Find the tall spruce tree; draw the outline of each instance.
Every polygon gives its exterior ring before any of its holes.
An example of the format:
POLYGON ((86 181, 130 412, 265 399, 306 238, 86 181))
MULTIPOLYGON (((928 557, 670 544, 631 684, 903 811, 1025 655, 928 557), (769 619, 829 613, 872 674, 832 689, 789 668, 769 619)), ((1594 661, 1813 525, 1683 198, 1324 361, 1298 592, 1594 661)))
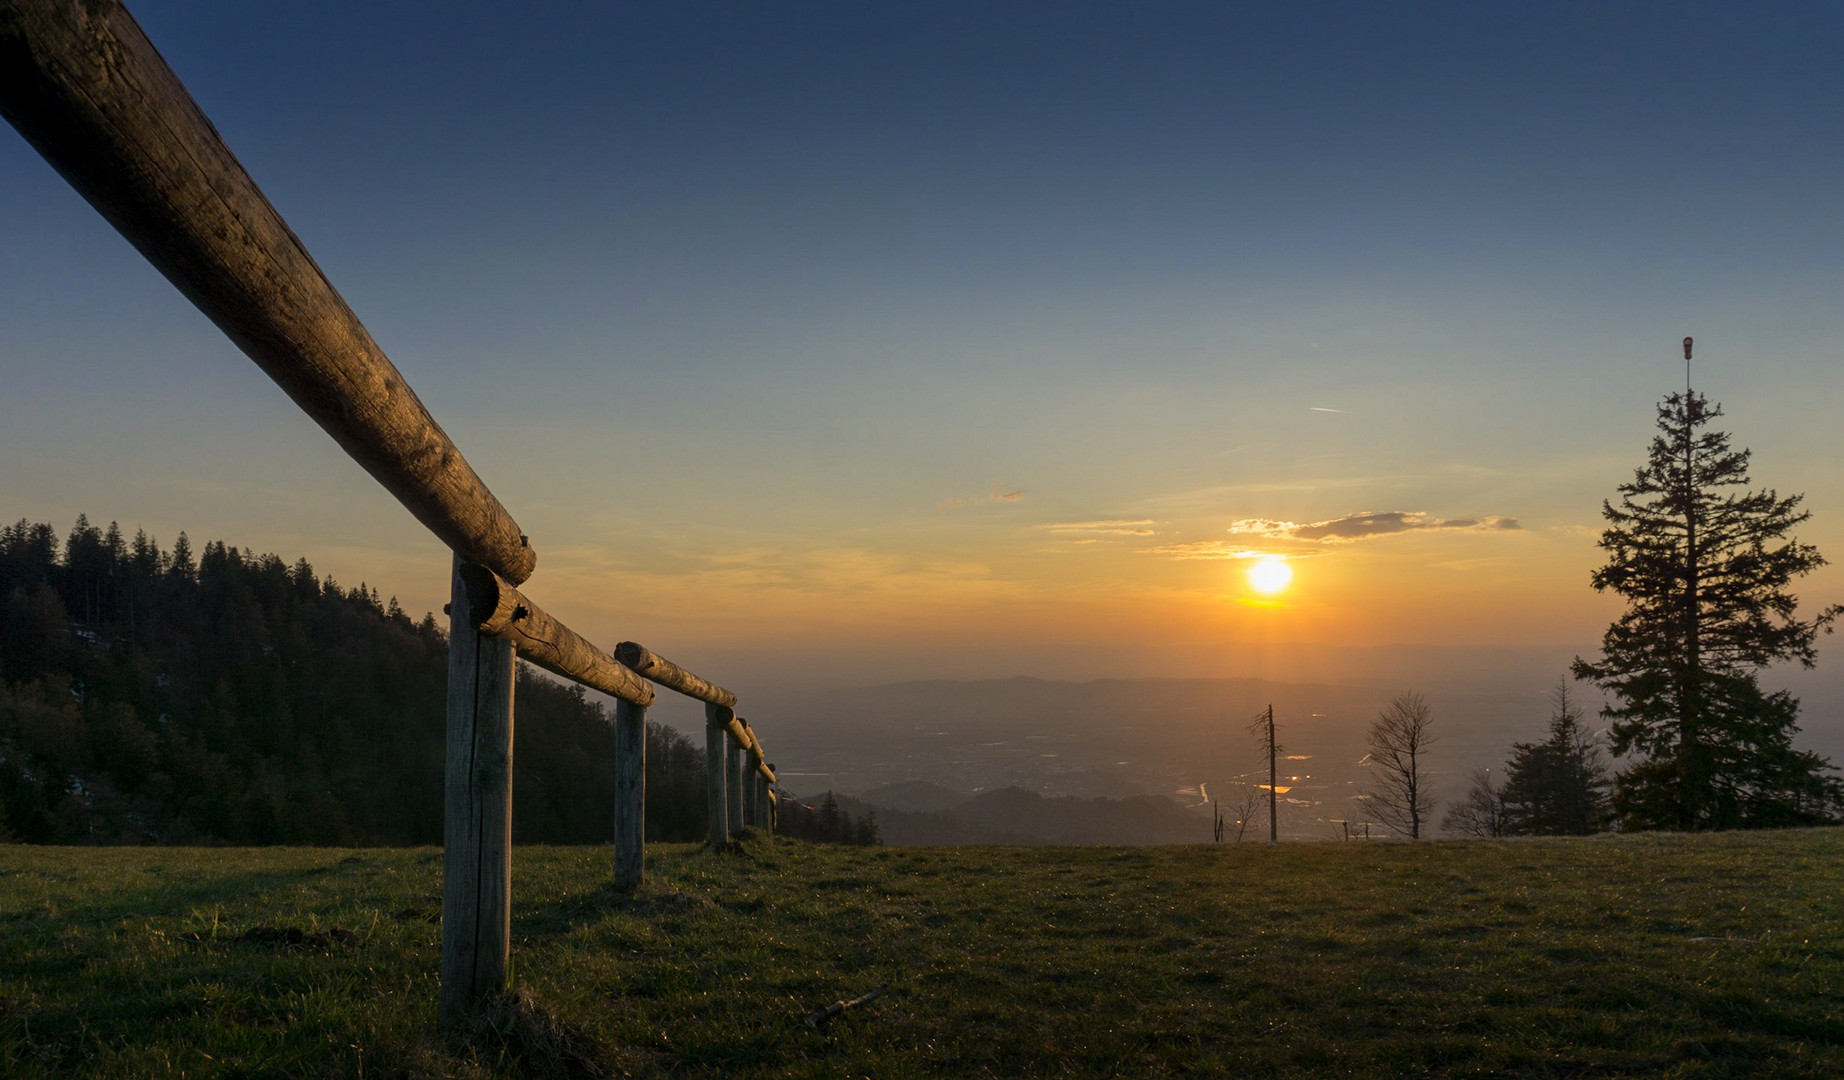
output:
POLYGON ((1616 779, 1613 809, 1625 828, 1708 829, 1779 826, 1833 821, 1844 804, 1844 788, 1819 756, 1792 748, 1799 701, 1784 691, 1765 693, 1756 680, 1760 669, 1775 662, 1815 663, 1814 638, 1841 613, 1836 605, 1801 620, 1789 583, 1826 563, 1815 547, 1790 538, 1791 530, 1808 519, 1799 495, 1781 497, 1772 489, 1748 491, 1750 451, 1731 449, 1728 434, 1710 426, 1722 410, 1688 388, 1663 400, 1646 462, 1602 509, 1609 526, 1598 541, 1609 560, 1591 578, 1596 591, 1613 591, 1627 600, 1627 611, 1607 629, 1598 661, 1575 660, 1573 672, 1614 695, 1604 712, 1614 753, 1637 757, 1616 779))

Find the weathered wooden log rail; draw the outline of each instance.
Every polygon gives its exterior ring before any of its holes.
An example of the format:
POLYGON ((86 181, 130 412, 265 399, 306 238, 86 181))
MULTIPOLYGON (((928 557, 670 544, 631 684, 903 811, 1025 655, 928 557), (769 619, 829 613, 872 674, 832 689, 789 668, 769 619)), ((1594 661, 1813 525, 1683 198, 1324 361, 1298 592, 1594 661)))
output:
POLYGON ((72 186, 364 468, 454 553, 450 603, 441 1014, 451 1022, 506 985, 509 954, 513 704, 517 658, 616 697, 615 881, 624 887, 639 884, 644 872, 645 721, 656 683, 706 703, 711 848, 721 851, 744 826, 771 828, 774 773, 752 728, 735 713, 736 695, 628 641, 611 657, 519 592, 536 567, 536 553, 525 534, 460 453, 260 190, 119 0, 0 0, 0 112, 72 186))

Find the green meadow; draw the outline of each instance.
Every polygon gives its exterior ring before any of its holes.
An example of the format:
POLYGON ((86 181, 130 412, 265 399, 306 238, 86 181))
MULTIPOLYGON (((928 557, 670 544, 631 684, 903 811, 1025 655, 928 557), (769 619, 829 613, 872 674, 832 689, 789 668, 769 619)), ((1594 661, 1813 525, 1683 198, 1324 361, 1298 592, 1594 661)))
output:
POLYGON ((1119 848, 844 848, 750 838, 738 853, 711 855, 688 845, 651 848, 648 885, 630 896, 610 890, 611 852, 603 848, 520 848, 515 852, 513 993, 463 1031, 436 1027, 441 858, 434 849, 216 849, 0 847, 0 1072, 9 1077, 988 1076, 1844 1076, 1844 829, 1769 833, 1611 836, 1583 839, 1119 848), (813 1030, 804 1015, 888 983, 889 993, 813 1030))

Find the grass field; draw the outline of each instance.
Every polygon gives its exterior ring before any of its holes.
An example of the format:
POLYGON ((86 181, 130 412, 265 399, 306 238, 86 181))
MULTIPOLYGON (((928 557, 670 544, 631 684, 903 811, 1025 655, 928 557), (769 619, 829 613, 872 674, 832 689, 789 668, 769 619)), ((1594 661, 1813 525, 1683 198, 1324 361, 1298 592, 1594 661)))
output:
POLYGON ((750 840, 741 856, 670 846, 650 851, 650 884, 631 897, 609 891, 609 850, 531 847, 515 854, 514 983, 521 992, 466 1034, 436 1031, 441 857, 432 850, 0 849, 0 1072, 9 1077, 686 1075, 839 1077, 1127 1075, 1340 1076, 1844 1076, 1844 830, 1761 834, 1616 836, 1582 840, 1142 848, 858 849, 750 840), (799 1017, 889 981, 889 994, 814 1032, 799 1017))

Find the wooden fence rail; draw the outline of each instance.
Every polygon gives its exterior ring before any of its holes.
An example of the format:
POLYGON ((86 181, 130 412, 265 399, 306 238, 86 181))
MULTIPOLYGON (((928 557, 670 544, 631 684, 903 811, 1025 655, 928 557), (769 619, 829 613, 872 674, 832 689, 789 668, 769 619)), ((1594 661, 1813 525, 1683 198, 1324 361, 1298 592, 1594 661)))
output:
POLYGON ((616 646, 615 655, 624 665, 661 685, 705 703, 706 732, 708 844, 714 848, 724 847, 742 828, 754 826, 773 830, 772 801, 765 798, 767 787, 775 782, 775 775, 749 725, 733 711, 737 695, 690 672, 635 642, 625 641, 616 646))
POLYGON ((466 583, 470 620, 479 632, 511 641, 524 659, 551 672, 644 708, 654 701, 655 690, 628 666, 601 650, 551 616, 492 571, 474 564, 458 562, 457 571, 466 583))
POLYGON ((0 111, 68 182, 375 478, 451 549, 517 584, 530 577, 537 559, 517 523, 481 481, 219 136, 216 130, 123 6, 110 0, 8 0, 0 5, 0 111))
POLYGON ((513 722, 517 657, 616 698, 615 880, 626 887, 639 883, 644 871, 645 721, 655 682, 706 703, 712 848, 724 848, 745 821, 772 826, 768 788, 775 776, 752 729, 735 715, 737 696, 627 641, 610 657, 519 592, 537 565, 529 539, 467 462, 257 186, 119 0, 0 0, 0 112, 78 192, 266 373, 357 462, 455 553, 451 581, 445 794, 441 1016, 451 1022, 506 985, 509 955, 513 722))

